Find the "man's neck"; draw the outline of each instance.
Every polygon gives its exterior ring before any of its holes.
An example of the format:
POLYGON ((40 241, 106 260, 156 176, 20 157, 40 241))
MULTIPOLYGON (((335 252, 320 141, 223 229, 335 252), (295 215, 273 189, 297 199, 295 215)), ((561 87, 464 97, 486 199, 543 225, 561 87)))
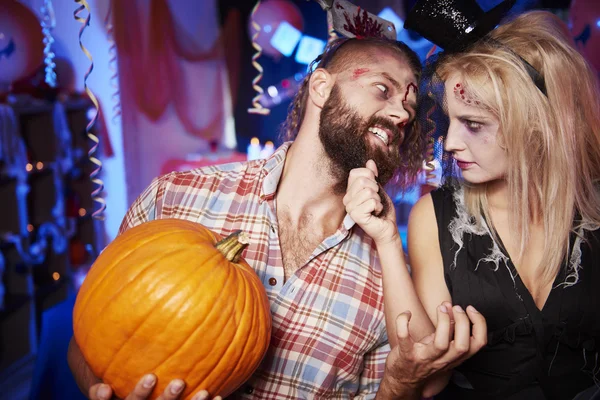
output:
POLYGON ((288 151, 283 172, 278 186, 276 198, 278 205, 285 205, 293 224, 309 213, 315 222, 315 228, 322 227, 323 231, 329 231, 337 229, 340 225, 346 213, 342 200, 344 194, 335 193, 334 188, 336 182, 332 176, 327 159, 317 134, 308 134, 304 133, 300 134, 288 151))

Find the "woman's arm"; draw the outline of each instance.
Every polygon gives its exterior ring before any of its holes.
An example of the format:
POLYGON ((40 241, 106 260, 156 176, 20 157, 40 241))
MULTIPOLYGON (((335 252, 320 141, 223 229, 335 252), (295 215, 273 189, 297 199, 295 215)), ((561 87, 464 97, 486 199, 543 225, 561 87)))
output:
MULTIPOLYGON (((444 279, 443 266, 436 218, 431 195, 427 194, 421 198, 413 207, 409 216, 408 233, 408 248, 411 269, 412 281, 418 297, 433 324, 437 327, 437 307, 444 303, 451 308, 451 297, 444 279)), ((437 375, 428 382, 423 393, 423 397, 430 397, 440 392, 447 384, 451 375, 451 371, 437 374, 437 375)))
POLYGON ((437 326, 436 310, 439 305, 445 302, 451 303, 452 299, 447 287, 444 277, 443 263, 438 235, 437 223, 431 194, 424 196, 414 205, 409 216, 408 235, 408 248, 413 284, 419 299, 433 324, 437 326))

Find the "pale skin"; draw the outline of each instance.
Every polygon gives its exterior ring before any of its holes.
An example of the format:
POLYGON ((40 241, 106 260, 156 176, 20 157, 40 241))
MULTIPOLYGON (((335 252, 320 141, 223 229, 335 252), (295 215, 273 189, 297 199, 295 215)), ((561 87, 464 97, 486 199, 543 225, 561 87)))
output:
MULTIPOLYGON (((490 111, 466 102, 459 96, 452 95, 457 84, 461 83, 460 77, 455 75, 446 80, 447 101, 450 124, 445 145, 445 150, 452 153, 455 159, 463 163, 463 179, 472 184, 487 184, 488 199, 493 226, 503 243, 509 255, 517 254, 518 244, 512 238, 509 225, 508 188, 505 180, 508 158, 499 135, 500 129, 498 120, 490 111)), ((417 202, 411 211, 408 233, 408 249, 410 256, 414 287, 430 319, 438 328, 440 323, 438 310, 439 304, 451 303, 451 297, 444 279, 443 264, 438 237, 437 223, 431 196, 426 194, 417 202)), ((543 230, 539 221, 531 221, 531 235, 528 244, 528 251, 522 259, 511 257, 523 281, 532 295, 538 308, 543 308, 552 285, 543 284, 542 273, 539 263, 542 257, 543 241, 543 230)), ((458 315, 456 305, 453 309, 455 317, 458 315)), ((472 337, 475 337, 476 324, 474 324, 472 337)), ((470 305, 466 313, 471 316, 469 311, 470 305)))
POLYGON ((441 300, 433 309, 433 319, 428 315, 419 300, 406 265, 402 244, 397 228, 394 208, 383 218, 377 216, 383 208, 376 181, 377 167, 373 161, 369 160, 364 168, 355 169, 351 173, 347 194, 344 199, 345 207, 356 223, 372 237, 376 244, 382 268, 385 312, 388 335, 392 351, 388 360, 394 357, 408 357, 419 360, 414 369, 398 371, 393 375, 404 384, 416 388, 423 397, 430 397, 440 392, 448 382, 450 370, 480 350, 487 342, 487 330, 485 318, 471 306, 464 310, 459 306, 452 307, 450 300, 441 300))
MULTIPOLYGON (((445 149, 453 154, 456 159, 470 163, 463 171, 463 178, 471 184, 487 184, 487 194, 493 226, 496 231, 525 285, 531 294, 538 308, 542 308, 546 301, 551 290, 552 282, 548 283, 542 278, 543 268, 539 263, 542 257, 544 240, 543 229, 540 219, 530 221, 530 234, 527 253, 521 259, 517 258, 519 244, 514 241, 510 231, 508 189, 505 179, 507 168, 508 158, 499 136, 500 130, 498 119, 487 110, 462 101, 460 97, 452 95, 453 89, 461 81, 459 75, 449 76, 446 82, 447 103, 450 122, 445 149)), ((416 290, 430 318, 435 322, 436 306, 441 302, 450 301, 451 297, 444 280, 442 258, 438 238, 438 230, 431 196, 427 195, 420 199, 413 208, 409 219, 408 248, 411 259, 412 275, 416 290)))
MULTIPOLYGON (((294 274, 305 262, 316 246, 338 229, 346 214, 342 194, 336 194, 333 189, 337 182, 328 167, 325 152, 318 136, 320 113, 336 81, 346 101, 366 118, 375 115, 384 116, 402 127, 414 114, 415 93, 406 90, 409 84, 417 81, 405 60, 384 50, 373 50, 372 61, 356 67, 369 70, 356 76, 349 70, 334 74, 320 68, 313 72, 308 85, 308 99, 303 120, 297 137, 288 152, 276 196, 277 211, 280 233, 280 241, 286 279, 294 274), (297 246, 298 238, 302 238, 305 245, 297 246)), ((413 342, 408 332, 408 322, 411 317, 407 312, 398 317, 398 334, 390 335, 392 342, 398 344, 388 358, 384 377, 377 395, 377 399, 419 399, 423 380, 438 370, 458 354, 464 354, 465 349, 450 345, 451 328, 450 313, 444 313, 440 318, 448 323, 439 325, 437 331, 422 343, 413 342)), ((93 375, 72 338, 68 356, 69 364, 79 386, 92 400, 109 398, 100 396, 100 390, 107 390, 106 394, 111 395, 110 388, 93 375)), ((414 315, 412 325, 420 338, 433 332, 433 327, 423 311, 414 305, 418 303, 413 289, 411 299, 403 305, 403 311, 410 310, 414 315)), ((144 388, 141 382, 126 400, 142 400, 147 398, 151 388, 144 388)), ((168 387, 160 400, 176 400, 179 396, 170 394, 168 387)), ((380 139, 369 137, 373 145, 382 145, 380 139)), ((407 274, 401 285, 410 286, 410 279, 407 274)), ((200 398, 209 398, 208 393, 199 393, 200 398)), ((464 325, 459 317, 455 325, 464 325)))

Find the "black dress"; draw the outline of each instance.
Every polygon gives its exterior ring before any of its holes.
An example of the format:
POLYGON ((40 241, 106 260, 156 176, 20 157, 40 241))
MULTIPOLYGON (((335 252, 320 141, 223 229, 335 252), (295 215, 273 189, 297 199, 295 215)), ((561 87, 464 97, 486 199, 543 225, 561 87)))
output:
POLYGON ((600 346, 600 230, 584 231, 583 241, 573 234, 571 240, 572 255, 557 277, 542 311, 538 309, 502 245, 493 240, 487 227, 476 229, 464 206, 462 190, 445 187, 431 192, 438 226, 440 247, 443 259, 445 280, 454 304, 464 307, 472 305, 485 316, 488 327, 488 345, 456 369, 450 384, 436 399, 572 399, 579 393, 594 386, 600 380, 600 360, 598 354, 600 346))

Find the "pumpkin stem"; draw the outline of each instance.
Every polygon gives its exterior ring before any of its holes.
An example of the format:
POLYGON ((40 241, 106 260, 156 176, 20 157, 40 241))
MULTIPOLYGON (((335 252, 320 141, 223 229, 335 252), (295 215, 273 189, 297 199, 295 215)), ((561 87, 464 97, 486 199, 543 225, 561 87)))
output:
POLYGON ((248 246, 249 240, 247 234, 239 230, 235 231, 225 238, 216 243, 215 247, 225 256, 228 261, 236 263, 238 262, 241 256, 242 251, 248 246))

